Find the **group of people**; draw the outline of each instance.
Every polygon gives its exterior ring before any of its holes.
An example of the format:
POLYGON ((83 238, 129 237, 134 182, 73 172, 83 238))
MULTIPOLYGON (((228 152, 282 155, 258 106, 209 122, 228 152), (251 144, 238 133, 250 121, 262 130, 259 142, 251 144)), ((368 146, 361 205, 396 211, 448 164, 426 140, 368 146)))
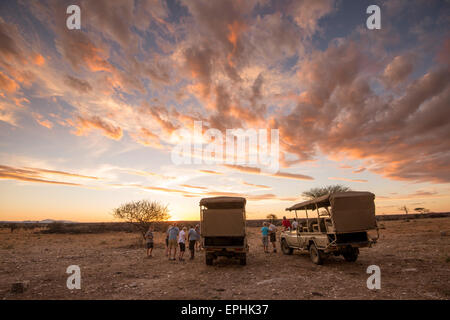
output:
POLYGON ((294 218, 292 224, 291 224, 290 220, 289 220, 284 216, 283 215, 282 225, 285 231, 288 230, 296 230, 298 227, 298 223, 296 218, 294 218))
MULTIPOLYGON (((263 223, 263 227, 261 229, 262 237, 262 241, 265 253, 269 253, 269 242, 272 244, 273 248, 273 252, 275 253, 277 252, 276 245, 276 236, 277 228, 273 223, 273 221, 269 222, 265 222, 263 223)), ((294 218, 292 224, 285 216, 283 217, 282 226, 284 231, 289 230, 296 230, 298 226, 298 222, 297 222, 296 218, 294 218)))
MULTIPOLYGON (((190 253, 190 260, 194 259, 196 249, 198 252, 201 248, 200 237, 200 227, 198 224, 194 227, 195 226, 189 226, 189 231, 186 226, 179 228, 176 223, 169 226, 166 232, 166 237, 165 241, 166 247, 166 256, 171 260, 176 260, 177 250, 179 246, 179 250, 178 261, 184 261, 184 254, 186 250, 186 245, 187 243, 190 253)), ((154 245, 154 239, 153 228, 151 225, 145 235, 147 246, 147 257, 152 257, 152 253, 154 245)))
MULTIPOLYGON (((185 226, 180 229, 176 223, 169 226, 166 232, 166 237, 165 241, 166 245, 166 256, 171 260, 176 260, 177 249, 179 249, 178 261, 184 261, 184 254, 186 250, 186 245, 187 243, 190 253, 190 260, 193 260, 195 256, 195 251, 201 250, 200 231, 200 227, 197 223, 195 227, 191 225, 189 229, 185 226)), ((262 241, 265 253, 269 253, 269 242, 272 244, 273 252, 277 253, 276 242, 276 238, 277 228, 272 221, 270 222, 264 222, 261 229, 262 237, 262 241)), ((153 228, 151 225, 145 235, 147 246, 147 257, 152 257, 152 253, 154 245, 154 239, 153 228)), ((292 224, 286 217, 283 217, 282 226, 284 230, 296 230, 298 226, 298 223, 294 217, 292 224)))
POLYGON ((276 245, 276 237, 277 227, 272 223, 274 222, 267 223, 269 222, 264 222, 261 230, 262 234, 262 239, 264 250, 265 253, 269 253, 269 240, 273 247, 273 252, 275 253, 277 252, 276 245))

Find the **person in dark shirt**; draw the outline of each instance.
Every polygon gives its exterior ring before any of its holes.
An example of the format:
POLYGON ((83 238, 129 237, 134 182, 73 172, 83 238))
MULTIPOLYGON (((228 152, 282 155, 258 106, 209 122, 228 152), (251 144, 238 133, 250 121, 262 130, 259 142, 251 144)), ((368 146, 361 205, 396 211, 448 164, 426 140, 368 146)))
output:
POLYGON ((194 259, 195 251, 196 242, 200 240, 200 236, 195 229, 191 225, 189 232, 188 231, 189 249, 191 254, 190 259, 191 260, 192 260, 194 259))

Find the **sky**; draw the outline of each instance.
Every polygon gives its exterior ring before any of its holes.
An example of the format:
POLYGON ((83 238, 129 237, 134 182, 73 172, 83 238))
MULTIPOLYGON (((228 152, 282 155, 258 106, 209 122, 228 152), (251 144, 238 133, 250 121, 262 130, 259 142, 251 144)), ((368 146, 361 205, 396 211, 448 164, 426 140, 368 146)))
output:
POLYGON ((198 220, 200 198, 214 196, 246 196, 248 219, 263 218, 272 213, 279 217, 286 215, 284 209, 303 199, 302 191, 335 183, 376 194, 376 214, 398 213, 405 204, 411 211, 419 206, 437 212, 450 211, 450 2, 429 0, 355 1, 348 0, 286 1, 250 0, 241 1, 209 0, 26 1, 0 1, 0 220, 30 220, 53 219, 85 222, 114 221, 111 210, 126 202, 144 199, 158 201, 168 206, 172 220, 198 220), (270 140, 269 147, 277 145, 277 170, 268 170, 262 162, 249 162, 252 155, 260 155, 261 145, 247 147, 229 162, 219 161, 220 150, 226 150, 225 138, 221 140, 217 136, 233 129, 278 132, 278 142, 270 140), (194 154, 191 163, 174 161, 174 150, 185 150, 180 155, 190 154, 192 144, 212 147, 215 153, 194 154), (81 29, 67 29, 67 6, 77 4, 81 13, 81 29), (366 25, 369 5, 379 5, 382 28, 369 30, 366 25), (200 136, 195 135, 196 122, 201 124, 200 136))

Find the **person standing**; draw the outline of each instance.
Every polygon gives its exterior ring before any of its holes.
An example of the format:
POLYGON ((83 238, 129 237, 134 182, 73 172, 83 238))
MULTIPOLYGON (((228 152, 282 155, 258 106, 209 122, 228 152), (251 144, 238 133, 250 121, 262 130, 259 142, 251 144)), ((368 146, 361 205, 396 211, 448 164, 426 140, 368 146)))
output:
POLYGON ((166 231, 166 236, 165 240, 166 248, 166 256, 169 256, 169 233, 170 229, 174 226, 170 225, 169 225, 167 230, 166 231))
POLYGON ((262 241, 264 249, 265 254, 266 253, 270 252, 268 250, 268 238, 269 230, 265 221, 263 224, 263 227, 261 229, 262 237, 262 241))
POLYGON ((149 226, 149 228, 145 235, 147 250, 147 258, 151 258, 152 256, 152 252, 154 245, 153 241, 154 239, 153 230, 152 226, 149 226))
POLYGON ((194 259, 196 243, 200 240, 200 236, 195 229, 191 226, 189 232, 188 231, 189 248, 191 256, 190 255, 190 260, 192 260, 194 259))
POLYGON ((201 237, 200 226, 198 223, 195 227, 195 231, 196 231, 198 235, 198 239, 195 244, 196 250, 199 251, 202 249, 201 237))
POLYGON ((178 236, 178 243, 180 248, 179 257, 179 261, 184 261, 184 258, 183 258, 185 251, 186 236, 186 232, 187 228, 185 227, 183 227, 178 236))
POLYGON ((170 227, 169 233, 169 237, 168 242, 169 240, 169 260, 176 260, 177 245, 177 240, 179 232, 179 229, 175 223, 171 229, 170 227), (172 256, 172 249, 173 251, 173 259, 172 256))
POLYGON ((296 218, 293 219, 292 228, 293 230, 297 230, 298 226, 298 222, 297 222, 296 218))
POLYGON ((268 229, 269 229, 269 235, 270 241, 272 244, 273 248, 273 252, 275 253, 277 252, 276 245, 276 235, 277 229, 273 222, 270 222, 268 229))

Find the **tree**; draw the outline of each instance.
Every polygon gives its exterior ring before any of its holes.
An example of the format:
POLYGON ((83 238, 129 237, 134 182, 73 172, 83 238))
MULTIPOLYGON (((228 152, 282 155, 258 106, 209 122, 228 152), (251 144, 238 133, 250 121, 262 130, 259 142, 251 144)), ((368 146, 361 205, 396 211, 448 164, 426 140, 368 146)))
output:
POLYGON ((268 219, 272 221, 276 220, 279 218, 274 214, 269 214, 265 217, 268 219))
POLYGON ((332 185, 321 187, 312 188, 302 193, 302 196, 311 200, 325 195, 340 192, 345 192, 350 191, 352 190, 348 187, 342 185, 336 184, 337 185, 332 185))
POLYGON ((117 208, 113 210, 113 216, 118 219, 123 220, 128 223, 132 224, 142 235, 145 239, 145 234, 152 222, 164 221, 170 218, 168 211, 167 205, 163 205, 156 201, 140 200, 142 201, 134 201, 124 204, 117 208))
POLYGON ((400 207, 399 210, 401 210, 405 212, 406 218, 405 216, 406 221, 409 221, 407 216, 408 214, 409 209, 404 205, 405 206, 400 207))
POLYGON ((429 209, 423 208, 415 208, 414 210, 419 213, 423 214, 425 213, 429 213, 430 211, 429 209))

